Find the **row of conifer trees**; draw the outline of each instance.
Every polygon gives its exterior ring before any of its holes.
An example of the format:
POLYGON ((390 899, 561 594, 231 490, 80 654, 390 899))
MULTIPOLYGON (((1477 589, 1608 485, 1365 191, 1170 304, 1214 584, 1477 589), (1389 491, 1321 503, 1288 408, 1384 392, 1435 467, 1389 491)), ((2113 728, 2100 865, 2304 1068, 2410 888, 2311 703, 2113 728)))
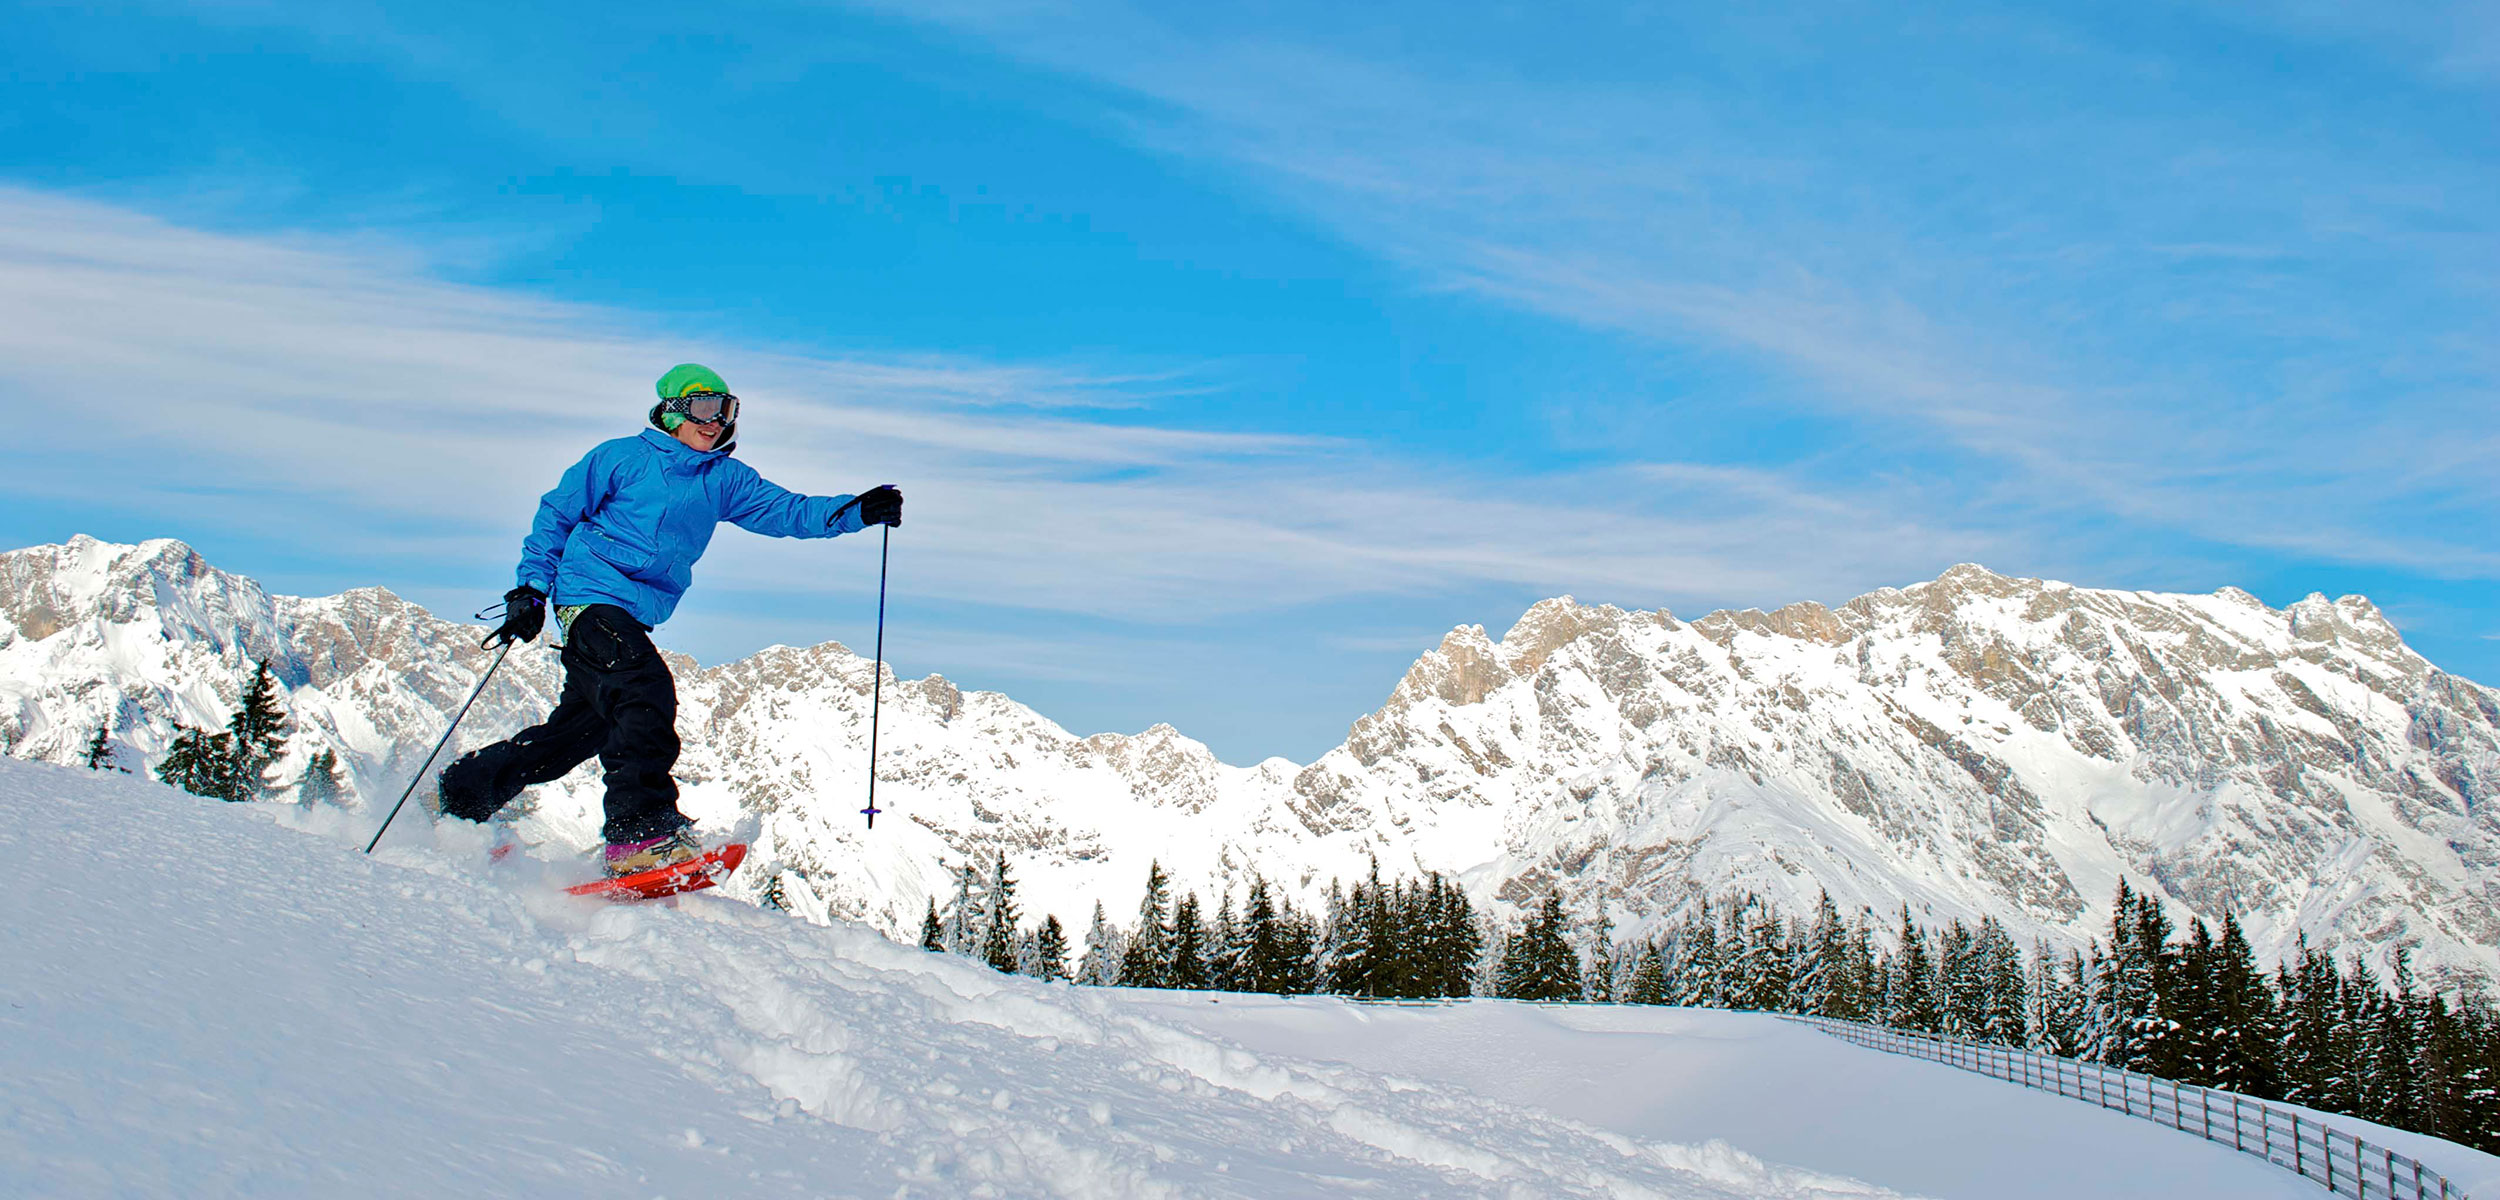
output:
POLYGON ((959 869, 957 894, 942 912, 933 901, 923 925, 923 946, 983 959, 998 969, 1087 984, 1388 998, 1487 996, 1578 1002, 1665 1004, 1813 1014, 2040 1051, 2363 1118, 2500 1152, 2500 1014, 2482 994, 2444 995, 2419 984, 2400 949, 2385 980, 2357 958, 2341 961, 2304 941, 2272 972, 2259 966, 2236 916, 2175 930, 2158 902, 2120 881, 2106 938, 2060 956, 2043 942, 2026 950, 1992 917, 1930 929, 1904 906, 1896 919, 1845 913, 1825 894, 1810 918, 1791 917, 1750 893, 1702 900, 1638 940, 1617 941, 1605 916, 1575 922, 1550 890, 1519 924, 1507 927, 1476 912, 1457 883, 1437 875, 1383 882, 1376 870, 1347 889, 1333 882, 1323 912, 1307 913, 1255 877, 1244 895, 1204 907, 1195 893, 1175 897, 1168 875, 1152 865, 1134 925, 1114 926, 1098 903, 1076 967, 1055 915, 1022 933, 1005 857, 959 869))
MULTIPOLYGON (((290 723, 282 705, 268 660, 259 660, 224 731, 211 732, 176 723, 174 739, 154 772, 161 782, 197 795, 235 802, 258 800, 284 790, 287 785, 269 778, 270 769, 284 756, 290 723)), ((299 804, 343 803, 347 794, 336 753, 326 749, 311 754, 294 787, 299 804)), ((109 723, 98 725, 82 755, 82 763, 91 770, 127 771, 118 765, 109 723)))

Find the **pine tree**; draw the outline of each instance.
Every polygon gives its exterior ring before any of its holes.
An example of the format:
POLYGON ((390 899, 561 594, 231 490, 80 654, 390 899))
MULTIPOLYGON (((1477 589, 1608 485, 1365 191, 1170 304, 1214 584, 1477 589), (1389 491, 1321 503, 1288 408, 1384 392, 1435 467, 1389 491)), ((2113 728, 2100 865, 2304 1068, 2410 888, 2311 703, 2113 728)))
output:
POLYGON ((1068 945, 1064 929, 1054 914, 1047 914, 1034 938, 1030 964, 1025 972, 1038 979, 1058 981, 1068 979, 1067 957, 1068 945))
POLYGON ((1623 999, 1630 1004, 1657 1005, 1668 1002, 1667 986, 1662 955, 1655 941, 1643 944, 1623 999))
MULTIPOLYGON (((759 906, 772 911, 787 913, 792 910, 787 893, 784 873, 776 870, 770 876, 759 898, 759 906)), ((924 944, 929 931, 925 922, 923 932, 924 944)), ((931 919, 935 915, 932 906, 931 919)))
POLYGON ((1955 1038, 1976 1039, 1985 1025, 1984 978, 1979 965, 1976 936, 1956 918, 1949 921, 1937 947, 1942 1032, 1955 1038))
POLYGON ((2064 960, 2057 959, 2044 939, 2035 942, 2030 968, 2031 1018, 2030 1048, 2061 1057, 2083 1056, 2087 1048, 2085 983, 2090 974, 2080 951, 2070 951, 2064 960))
POLYGON ((268 791, 267 769, 282 757, 288 740, 285 734, 288 721, 278 699, 278 692, 267 658, 258 663, 238 709, 228 724, 230 780, 223 798, 240 801, 256 799, 268 791))
POLYGON ((2490 1152, 2500 1152, 2500 1015, 2493 1011, 2488 1000, 2478 994, 2460 995, 2452 1008, 2442 1005, 2443 1018, 2434 1025, 2432 1044, 2426 1052, 2425 1063, 2449 1081, 2436 1119, 2439 1127, 2430 1132, 2490 1152))
POLYGON ((1386 997, 1408 997, 1421 994, 1415 986, 1420 966, 1416 931, 1421 913, 1416 887, 1403 880, 1381 889, 1371 941, 1377 949, 1369 994, 1386 997))
POLYGON ((997 854, 986 887, 986 908, 980 948, 982 958, 994 969, 1004 973, 1016 973, 1018 965, 1015 939, 1020 917, 1013 898, 1015 884, 1009 873, 1008 863, 1003 851, 997 854))
POLYGON ((235 777, 231 734, 222 732, 214 734, 177 724, 175 737, 164 758, 155 769, 156 776, 166 784, 203 797, 228 800, 241 798, 231 794, 235 777))
POLYGON ((1749 914, 1744 922, 1745 966, 1740 979, 1740 1008, 1768 1012, 1787 1011, 1791 1005, 1795 967, 1787 927, 1782 917, 1769 904, 1749 895, 1743 911, 1749 914))
POLYGON ((1221 991, 1251 991, 1245 980, 1244 960, 1246 953, 1245 935, 1241 923, 1235 919, 1228 882, 1213 912, 1207 936, 1208 981, 1211 989, 1221 991))
POLYGON ((2095 1062, 2135 1070, 2151 1061, 2168 1030, 2157 1006, 2169 925, 2156 900, 2135 893, 2123 876, 2116 887, 2107 955, 2099 960, 2091 986, 2088 1054, 2095 1062))
POLYGON ((1321 910, 1315 953, 1318 987, 1321 992, 1336 993, 1337 965, 1347 933, 1347 901, 1340 881, 1332 876, 1328 893, 1321 910))
POLYGON ((2212 1086, 2267 1099, 2282 1099, 2282 1066, 2278 1049, 2280 1022, 2276 1000, 2256 966, 2254 956, 2235 914, 2225 913, 2220 939, 2215 944, 2208 970, 2209 1004, 2213 1031, 2211 1068, 2212 1086))
POLYGON ((964 861, 952 869, 956 879, 956 893, 944 911, 942 941, 947 952, 968 957, 980 956, 987 939, 986 906, 981 896, 985 885, 975 858, 968 855, 964 861))
POLYGON ((1125 941, 1117 930, 1108 923, 1104 905, 1098 899, 1085 940, 1085 946, 1077 968, 1076 983, 1094 986, 1109 986, 1118 984, 1125 941))
POLYGON ((1383 972, 1380 960, 1387 952, 1385 941, 1387 919, 1376 860, 1366 880, 1357 882, 1332 912, 1327 990, 1337 995, 1377 996, 1383 972))
POLYGON ((1443 930, 1435 958, 1445 968, 1436 994, 1447 996, 1466 996, 1474 992, 1478 965, 1482 958, 1484 941, 1480 919, 1459 884, 1453 880, 1443 884, 1443 930))
POLYGON ((1501 970, 1499 994, 1507 998, 1545 1000, 1579 1000, 1582 991, 1577 957, 1564 934, 1565 920, 1558 891, 1550 890, 1542 906, 1519 935, 1511 940, 1501 970))
POLYGON ((1367 880, 1358 886, 1350 901, 1359 930, 1351 946, 1360 949, 1347 955, 1348 975, 1347 994, 1371 997, 1394 996, 1398 947, 1394 926, 1394 906, 1390 888, 1380 880, 1376 859, 1371 865, 1367 880))
POLYGON ((2160 1008, 2161 993, 2181 969, 2181 954, 2170 946, 2171 925, 2156 896, 2139 891, 2136 895, 2128 957, 2121 964, 2121 982, 2133 1024, 2128 1039, 2129 1060, 2121 1065, 2142 1071, 2148 1065, 2176 1061, 2186 1055, 2186 1048, 2173 1044, 2182 1032, 2178 1022, 2160 1008))
POLYGON ((1582 1000, 1597 1003, 1611 1003, 1615 1001, 1614 978, 1616 971, 1616 956, 1612 942, 1613 922, 1602 897, 1598 905, 1595 919, 1588 931, 1586 960, 1587 968, 1584 974, 1582 1000))
POLYGON ((1279 994, 1311 994, 1319 991, 1321 978, 1319 967, 1319 930, 1316 921, 1308 914, 1287 903, 1280 903, 1277 925, 1284 974, 1273 982, 1279 994))
POLYGON ((1715 939, 1720 955, 1720 975, 1717 986, 1720 1005, 1735 1009, 1750 1008, 1755 979, 1759 969, 1760 949, 1751 937, 1756 923, 1750 919, 1750 911, 1756 900, 1750 893, 1736 893, 1719 907, 1720 923, 1715 939))
POLYGON ((1819 895, 1815 917, 1806 935, 1794 988, 1794 1002, 1801 1013, 1853 1020, 1836 1010, 1847 1007, 1847 932, 1828 889, 1819 895))
POLYGON ((2028 1014, 2030 1006, 2022 953, 2005 928, 1990 915, 1983 918, 1977 937, 1976 951, 1981 993, 1980 1023, 1975 1036, 1984 1041, 2007 1046, 2024 1046, 2029 1040, 2028 1014))
POLYGON ((2212 991, 2212 966, 2216 951, 2211 930, 2200 917, 2192 920, 2180 945, 2165 949, 2159 959, 2163 967, 2157 976, 2155 1005, 2157 1036, 2148 1046, 2140 1068, 2167 1079, 2210 1087, 2216 1075, 2217 1032, 2212 991))
POLYGON ((1701 897, 1696 900, 1695 912, 1685 920, 1671 936, 1666 964, 1671 1004, 1701 1007, 1724 1007, 1723 961, 1720 951, 1716 924, 1709 898, 1701 897))
POLYGON ((110 739, 110 722, 100 722, 82 755, 82 764, 91 771, 120 771, 127 774, 126 769, 118 767, 115 762, 115 751, 110 739))
POLYGON ((1245 942, 1237 987, 1241 990, 1272 994, 1289 994, 1297 989, 1284 931, 1268 886, 1263 878, 1254 875, 1245 902, 1241 936, 1245 942))
POLYGON ((1186 990, 1206 990, 1209 984, 1205 934, 1202 927, 1199 900, 1194 892, 1184 896, 1175 907, 1172 924, 1172 937, 1163 986, 1186 990))
POLYGON ((2280 976, 2284 1015, 2279 1041, 2285 1076, 2284 1100, 2327 1111, 2348 1112, 2355 1103, 2355 1092, 2345 1059, 2349 1044, 2344 1000, 2348 989, 2330 954, 2308 945, 2304 933, 2299 939, 2293 961, 2280 976))
POLYGON ((345 790, 338 774, 338 760, 335 751, 325 748, 314 753, 309 757, 304 773, 297 786, 297 802, 308 809, 321 804, 339 805, 344 803, 345 790))
POLYGON ((1875 919, 1871 908, 1863 907, 1852 917, 1844 948, 1846 970, 1839 973, 1834 985, 1836 1001, 1828 1016, 1857 1021, 1878 1020, 1882 1005, 1883 983, 1875 946, 1875 919))
POLYGON ((2399 945, 2391 957, 2387 991, 2372 988, 2375 1012, 2369 1026, 2372 1033, 2372 1052, 2366 1067, 2372 1085, 2365 1095, 2361 1116, 2400 1128, 2419 1129, 2427 1122, 2422 1071, 2419 1064, 2424 1040, 2421 1026, 2424 1006, 2414 988, 2409 947, 2399 945))
POLYGON ((1119 983, 1131 987, 1166 987, 1171 933, 1170 924, 1169 880, 1157 862, 1151 862, 1145 892, 1140 902, 1138 927, 1126 940, 1120 965, 1119 983))
POLYGON ((928 902, 928 907, 921 930, 920 944, 923 949, 934 953, 947 951, 947 939, 946 928, 939 915, 933 895, 928 902))
POLYGON ((1923 933, 1913 922, 1909 908, 1904 904, 1901 915, 1900 947, 1887 974, 1888 986, 1888 1007, 1884 1023, 1900 1029, 1929 1033, 1939 1032, 1942 1022, 1942 1009, 1937 992, 1936 972, 1923 933))

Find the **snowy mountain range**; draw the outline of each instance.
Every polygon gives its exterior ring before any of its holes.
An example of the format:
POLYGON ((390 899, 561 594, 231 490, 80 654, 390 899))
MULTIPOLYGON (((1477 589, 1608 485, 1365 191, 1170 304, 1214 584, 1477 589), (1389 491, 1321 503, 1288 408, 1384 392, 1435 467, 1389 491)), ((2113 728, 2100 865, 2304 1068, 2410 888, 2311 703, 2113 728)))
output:
MULTIPOLYGON (((961 690, 940 677, 886 681, 876 831, 862 830, 870 666, 839 644, 772 649, 708 670, 678 658, 687 811, 711 828, 746 827, 758 859, 736 882, 749 893, 777 874, 801 913, 853 917, 906 936, 966 854, 1008 853, 1027 909, 1081 928, 1094 902, 1125 916, 1153 859, 1209 899, 1259 873, 1310 904, 1337 878, 1441 870, 1504 911, 1554 886, 1585 913, 1603 902, 1624 934, 1703 895, 1743 886, 1800 911, 1824 888, 1847 908, 1912 906, 1925 922, 1992 914, 2022 935, 2075 946, 2100 931, 2121 874, 2184 917, 2239 912, 2262 955, 2306 938, 2384 959, 2400 946, 2433 982, 2500 981, 2500 694, 2432 667, 2365 598, 2313 596, 2278 611, 2237 590, 2181 595, 2087 589, 1958 566, 1931 582, 1824 605, 1714 613, 1695 621, 1555 599, 1538 603, 1498 639, 1464 626, 1416 662, 1383 705, 1317 762, 1230 766, 1170 727, 1079 738, 1001 694, 961 690)), ((389 804, 487 664, 475 627, 441 620, 380 588, 315 599, 271 595, 172 540, 118 546, 84 538, 0 554, 0 747, 13 757, 72 762, 101 722, 134 770, 163 753, 176 723, 222 726, 254 659, 271 659, 298 729, 278 775, 292 777, 312 750, 335 749, 365 804, 389 804)), ((460 732, 462 746, 506 735, 551 707, 559 676, 552 649, 516 650, 460 732)), ((595 763, 534 796, 523 836, 555 847, 588 847, 599 809, 595 763)))

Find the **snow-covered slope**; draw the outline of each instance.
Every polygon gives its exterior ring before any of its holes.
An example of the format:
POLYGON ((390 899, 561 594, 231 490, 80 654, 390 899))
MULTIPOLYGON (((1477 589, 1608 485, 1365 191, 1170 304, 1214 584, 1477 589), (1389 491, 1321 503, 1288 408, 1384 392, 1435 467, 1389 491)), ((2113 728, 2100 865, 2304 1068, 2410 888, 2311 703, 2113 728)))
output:
MULTIPOLYGON (((710 824, 757 823, 759 857, 742 888, 781 872, 800 911, 907 931, 947 882, 940 863, 1003 850, 1014 859, 1027 907, 1080 927, 1094 900, 1125 914, 1152 858, 1208 897, 1258 871, 1308 900, 1377 857, 1385 871, 1461 873, 1478 899, 1511 904, 1557 884, 1582 907, 1603 897, 1627 932, 1703 893, 1742 885, 1800 907, 1826 887, 1847 906, 1914 904, 1928 920, 1993 914, 2021 933, 2075 945, 2098 932, 2122 872, 2187 916, 2239 912, 2263 954, 2298 937, 2382 956, 2403 945, 2433 981, 2500 977, 2500 694, 2435 670, 2358 596, 2271 609, 2236 589, 2196 596, 2083 589, 1962 566, 1932 582, 1848 602, 1680 619, 1556 599, 1538 604, 1497 642, 1476 626, 1453 631, 1318 763, 1229 766, 1169 727, 1079 738, 1008 698, 928 679, 888 682, 878 798, 894 817, 864 836, 855 811, 865 783, 869 663, 838 645, 774 649, 706 671, 680 660, 688 811, 710 824)), ((171 541, 121 547, 84 539, 0 555, 0 742, 12 756, 69 762, 101 719, 140 757, 162 750, 173 720, 221 723, 251 657, 274 657, 302 731, 295 749, 338 748, 366 798, 393 796, 485 663, 471 628, 440 621, 377 588, 320 599, 272 597, 171 541)), ((461 733, 465 745, 501 736, 545 711, 557 683, 552 650, 519 651, 461 733)), ((538 795, 529 837, 584 846, 595 824, 597 781, 589 767, 538 795)))
MULTIPOLYGON (((1837 1198, 1915 1191, 1945 1196, 2314 1195, 2314 1185, 2249 1157, 2147 1124, 1936 1066, 1858 1049, 1765 1016, 1546 1009, 1494 1001, 1437 1009, 1368 1009, 1331 998, 1280 999, 1084 989, 996 975, 963 959, 924 953, 843 921, 824 928, 709 895, 626 909, 560 897, 554 886, 578 861, 486 864, 477 830, 417 823, 372 859, 354 850, 363 825, 346 814, 207 802, 129 777, 0 759, 0 856, 22 865, 0 933, 0 1190, 33 1195, 1578 1196, 1837 1198), (1817 1161, 1812 1170, 1762 1162, 1756 1144, 1817 1161)), ((2454 1149, 2429 1161, 2459 1178, 2500 1179, 2489 1158, 2454 1149)))
POLYGON ((563 897, 530 866, 476 874, 432 845, 363 858, 345 843, 277 830, 264 809, 226 808, 132 780, 0 762, 0 856, 48 866, 30 877, 0 936, 9 971, 0 983, 0 1069, 10 1081, 0 1133, 0 1175, 28 1194, 756 1195, 1095 1196, 1479 1195, 1866 1196, 1877 1190, 1762 1164, 1735 1152, 1638 1143, 1447 1088, 1244 1049, 1136 1011, 1123 994, 1009 978, 845 924, 823 929, 720 898, 689 897, 678 907, 611 908, 563 897))

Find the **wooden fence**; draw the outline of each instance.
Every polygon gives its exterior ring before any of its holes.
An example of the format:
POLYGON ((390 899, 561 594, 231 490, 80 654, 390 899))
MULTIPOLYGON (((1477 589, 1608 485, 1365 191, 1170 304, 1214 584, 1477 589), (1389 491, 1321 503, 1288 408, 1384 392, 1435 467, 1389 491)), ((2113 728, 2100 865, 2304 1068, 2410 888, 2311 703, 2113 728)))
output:
POLYGON ((2355 1200, 2468 1200, 2463 1192, 2418 1161, 2322 1123, 2316 1117, 2234 1093, 2213 1090, 2069 1058, 1822 1017, 1791 1015, 1786 1018, 1862 1046, 1922 1058, 2144 1118, 2269 1160, 2355 1200))

